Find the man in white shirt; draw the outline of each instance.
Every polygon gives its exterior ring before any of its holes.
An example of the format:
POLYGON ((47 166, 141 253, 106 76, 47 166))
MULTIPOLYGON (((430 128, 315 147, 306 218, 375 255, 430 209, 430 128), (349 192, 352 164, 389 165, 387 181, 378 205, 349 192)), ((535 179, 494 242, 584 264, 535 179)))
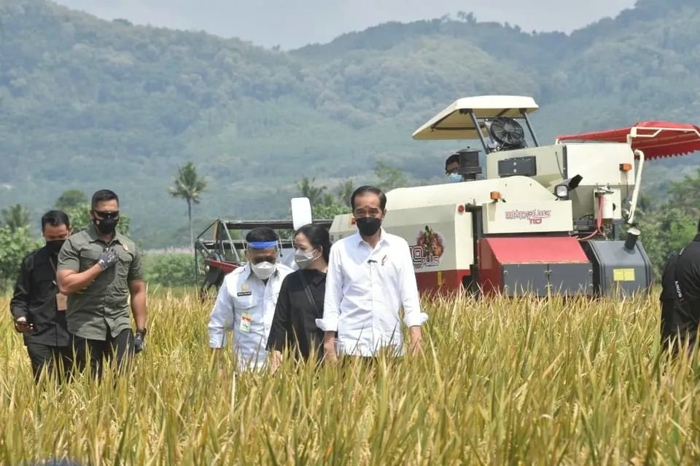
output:
POLYGON ((351 205, 358 229, 358 233, 337 241, 331 248, 327 276, 323 318, 316 320, 317 326, 325 332, 324 345, 325 359, 331 362, 337 361, 337 354, 365 357, 376 357, 380 351, 388 350, 395 355, 403 355, 403 341, 399 313, 400 307, 404 308, 404 322, 410 329, 412 354, 418 352, 422 343, 421 326, 429 317, 421 311, 415 273, 408 243, 403 238, 386 232, 381 226, 386 210, 386 196, 380 189, 369 186, 364 186, 357 189, 351 197, 351 205), (337 350, 335 339, 337 330, 337 350))
POLYGON ((234 357, 239 371, 262 369, 267 357, 266 345, 282 280, 294 270, 279 262, 279 240, 273 229, 265 227, 259 227, 250 231, 246 237, 247 245, 246 255, 248 262, 244 267, 237 268, 226 276, 220 289, 208 323, 209 343, 214 352, 218 353, 226 342, 225 332, 233 330, 232 344, 234 357))

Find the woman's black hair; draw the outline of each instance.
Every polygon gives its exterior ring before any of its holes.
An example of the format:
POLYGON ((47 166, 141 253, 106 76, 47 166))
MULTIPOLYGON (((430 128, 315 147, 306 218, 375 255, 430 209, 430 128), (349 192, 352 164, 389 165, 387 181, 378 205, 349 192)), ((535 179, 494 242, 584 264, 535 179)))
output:
POLYGON ((323 226, 316 224, 308 224, 299 228, 294 234, 294 238, 300 233, 306 237, 311 245, 315 248, 322 247, 322 255, 326 263, 328 264, 331 245, 329 231, 323 226))

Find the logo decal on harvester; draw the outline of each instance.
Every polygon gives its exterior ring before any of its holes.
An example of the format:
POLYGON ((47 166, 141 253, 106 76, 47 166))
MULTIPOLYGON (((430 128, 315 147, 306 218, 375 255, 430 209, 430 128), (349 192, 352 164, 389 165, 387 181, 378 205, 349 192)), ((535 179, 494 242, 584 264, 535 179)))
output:
POLYGON ((550 218, 551 216, 551 210, 534 209, 528 210, 516 210, 505 211, 505 220, 528 220, 530 224, 541 224, 543 219, 550 218))
POLYGON ((419 232, 416 240, 416 244, 410 247, 414 268, 434 267, 439 265, 441 256, 444 254, 444 244, 442 236, 426 225, 424 230, 419 232))

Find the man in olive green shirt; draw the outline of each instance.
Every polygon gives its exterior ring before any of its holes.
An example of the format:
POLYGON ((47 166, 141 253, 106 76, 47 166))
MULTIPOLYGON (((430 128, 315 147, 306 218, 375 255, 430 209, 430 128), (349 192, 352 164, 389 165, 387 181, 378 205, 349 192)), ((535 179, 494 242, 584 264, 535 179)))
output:
POLYGON ((87 229, 71 236, 64 244, 58 257, 57 278, 59 290, 68 296, 66 319, 68 328, 73 337, 78 365, 82 369, 86 366, 88 348, 91 369, 101 378, 103 359, 110 360, 116 355, 118 366, 143 349, 147 318, 146 293, 141 256, 133 241, 115 230, 119 217, 119 199, 113 191, 99 190, 93 196, 90 214, 93 222, 87 229), (136 338, 132 332, 129 311, 129 295, 137 331, 136 338))

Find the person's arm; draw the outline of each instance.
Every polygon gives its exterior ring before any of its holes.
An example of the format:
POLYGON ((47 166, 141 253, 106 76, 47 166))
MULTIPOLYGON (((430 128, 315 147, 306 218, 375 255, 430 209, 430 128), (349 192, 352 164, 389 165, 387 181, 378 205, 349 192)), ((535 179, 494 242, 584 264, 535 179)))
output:
POLYGON ((210 314, 208 326, 209 340, 209 345, 213 353, 218 357, 220 353, 221 349, 224 345, 226 340, 225 335, 226 331, 232 330, 234 323, 234 313, 235 309, 228 290, 228 280, 224 279, 223 283, 219 291, 213 308, 210 314))
POLYGON ((131 296, 131 306, 137 330, 138 331, 145 329, 147 325, 147 294, 145 281, 141 280, 133 280, 129 282, 129 288, 131 296))
POLYGON ((144 272, 142 262, 142 255, 138 249, 134 252, 134 256, 130 266, 127 278, 131 297, 131 306, 137 330, 137 332, 143 331, 147 325, 147 291, 146 284, 144 280, 144 272))
POLYGON ((291 304, 289 288, 289 281, 291 275, 287 275, 282 282, 267 342, 266 349, 270 352, 272 357, 271 366, 272 371, 276 371, 282 362, 282 352, 288 341, 289 334, 288 329, 291 323, 291 304))
POLYGON ((29 305, 31 290, 31 280, 29 266, 29 257, 25 257, 21 263, 19 273, 15 284, 13 296, 10 302, 10 309, 14 322, 15 330, 19 332, 24 333, 33 330, 33 325, 28 321, 29 305))
POLYGON ((100 255, 97 263, 83 272, 79 272, 80 266, 79 250, 73 243, 70 237, 61 249, 58 257, 57 274, 57 283, 60 293, 67 295, 72 294, 86 288, 98 276, 105 270, 116 263, 119 258, 117 252, 112 249, 106 250, 100 255))
POLYGON ((339 248, 330 248, 329 260, 326 279, 326 287, 324 299, 323 315, 323 319, 316 319, 316 323, 319 329, 324 331, 324 339, 323 344, 324 352, 324 356, 329 362, 333 362, 337 360, 335 345, 335 334, 338 328, 338 318, 342 296, 342 274, 339 248))
POLYGON ((405 252, 402 256, 401 266, 399 271, 400 275, 400 297, 404 310, 404 322, 409 329, 411 340, 411 353, 415 354, 421 348, 422 340, 421 326, 428 318, 427 314, 421 311, 420 296, 418 290, 416 277, 410 250, 407 246, 405 252))

